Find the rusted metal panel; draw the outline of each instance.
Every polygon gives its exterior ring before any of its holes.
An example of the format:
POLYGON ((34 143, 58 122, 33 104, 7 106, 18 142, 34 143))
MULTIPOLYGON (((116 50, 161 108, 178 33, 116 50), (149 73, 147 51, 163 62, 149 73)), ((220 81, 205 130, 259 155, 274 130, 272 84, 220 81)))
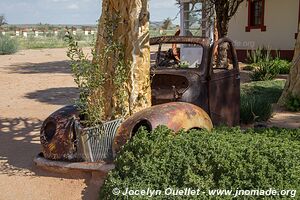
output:
POLYGON ((203 108, 212 118, 213 123, 216 125, 222 124, 230 126, 234 126, 239 125, 240 117, 240 81, 238 61, 235 49, 231 40, 227 38, 223 38, 216 42, 211 47, 208 39, 199 37, 165 36, 164 37, 154 38, 150 41, 151 44, 174 43, 197 44, 203 47, 203 56, 202 61, 198 68, 186 69, 181 69, 170 66, 166 67, 157 65, 151 69, 152 79, 152 104, 155 105, 170 102, 188 102, 203 108), (232 67, 231 69, 216 69, 214 66, 215 53, 217 52, 217 47, 223 43, 229 43, 229 50, 230 60, 232 67))
POLYGON ((240 121, 240 77, 238 61, 236 52, 233 43, 230 39, 226 38, 222 38, 213 44, 211 48, 210 58, 211 58, 209 74, 210 79, 209 88, 209 112, 212 119, 216 125, 222 125, 235 126, 239 125, 240 121), (229 44, 229 52, 232 69, 215 69, 213 66, 214 52, 216 52, 219 45, 225 42, 229 44))
POLYGON ((168 44, 179 43, 192 44, 196 44, 205 46, 209 46, 210 44, 210 39, 205 37, 186 36, 185 36, 164 36, 160 37, 156 37, 150 38, 150 45, 154 45, 163 43, 168 44))
POLYGON ((78 155, 77 142, 78 144, 77 138, 75 134, 73 123, 74 122, 74 118, 78 118, 79 113, 75 106, 67 106, 58 110, 49 116, 43 123, 40 134, 40 139, 42 147, 42 151, 45 158, 49 159, 58 160, 80 160, 80 156, 78 155))
POLYGON ((160 125, 164 125, 176 132, 182 129, 189 130, 194 128, 211 130, 213 126, 211 120, 209 116, 204 110, 199 107, 189 103, 179 102, 173 102, 169 103, 158 105, 148 108, 133 115, 121 124, 114 139, 113 148, 115 152, 118 152, 121 146, 122 146, 137 132, 139 127, 144 126, 150 131, 154 129, 160 125))

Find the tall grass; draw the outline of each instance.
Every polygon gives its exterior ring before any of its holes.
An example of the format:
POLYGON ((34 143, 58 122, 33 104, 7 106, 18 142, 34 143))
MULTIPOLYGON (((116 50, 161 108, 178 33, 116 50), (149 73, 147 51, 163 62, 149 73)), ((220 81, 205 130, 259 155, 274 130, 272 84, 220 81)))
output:
POLYGON ((18 44, 16 40, 12 38, 8 37, 10 36, 5 36, 1 35, 0 38, 0 55, 11 54, 16 53, 18 49, 18 44))
POLYGON ((275 56, 272 55, 271 50, 268 49, 264 47, 263 48, 259 48, 255 50, 247 51, 247 63, 250 64, 247 68, 249 70, 253 70, 253 73, 250 78, 254 81, 259 81, 272 80, 279 74, 288 74, 292 65, 291 66, 291 62, 284 60, 280 58, 280 53, 278 52, 277 51, 275 56))
MULTIPOLYGON (((63 48, 68 46, 67 42, 62 38, 53 36, 51 37, 38 37, 30 36, 27 38, 21 37, 17 38, 17 40, 19 44, 21 49, 33 49, 52 48, 63 48)), ((91 46, 93 42, 93 37, 86 37, 78 36, 78 39, 80 39, 78 42, 79 46, 82 47, 91 46)))
POLYGON ((33 49, 50 48, 59 48, 66 47, 67 45, 64 41, 64 40, 54 37, 29 37, 27 38, 18 38, 17 40, 19 44, 21 49, 33 49))
POLYGON ((285 81, 283 80, 274 80, 272 81, 261 81, 248 83, 241 85, 241 113, 240 117, 243 124, 247 124, 255 122, 267 121, 272 115, 272 104, 277 103, 282 93, 284 87, 285 81))

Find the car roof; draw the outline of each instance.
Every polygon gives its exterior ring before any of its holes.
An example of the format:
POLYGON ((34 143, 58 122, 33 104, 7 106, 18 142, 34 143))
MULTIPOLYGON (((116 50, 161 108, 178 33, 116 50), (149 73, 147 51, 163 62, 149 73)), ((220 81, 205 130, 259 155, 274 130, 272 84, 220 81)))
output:
POLYGON ((204 47, 204 46, 209 47, 210 45, 210 39, 206 37, 187 36, 186 36, 163 36, 159 37, 156 37, 150 38, 150 45, 167 44, 179 43, 190 44, 196 44, 200 45, 204 47))

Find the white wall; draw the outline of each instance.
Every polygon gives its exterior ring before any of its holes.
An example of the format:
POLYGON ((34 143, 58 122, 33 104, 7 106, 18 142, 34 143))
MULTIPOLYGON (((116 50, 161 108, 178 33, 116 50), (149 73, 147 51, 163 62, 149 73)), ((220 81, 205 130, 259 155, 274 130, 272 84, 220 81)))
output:
POLYGON ((293 50, 295 43, 295 33, 297 33, 298 23, 299 0, 265 0, 265 13, 264 24, 266 27, 266 32, 263 32, 259 29, 253 29, 249 32, 245 32, 245 28, 248 24, 248 5, 247 1, 241 4, 239 9, 236 15, 231 19, 229 27, 229 32, 228 36, 235 42, 237 49, 253 49, 259 46, 265 46, 275 50, 293 50))

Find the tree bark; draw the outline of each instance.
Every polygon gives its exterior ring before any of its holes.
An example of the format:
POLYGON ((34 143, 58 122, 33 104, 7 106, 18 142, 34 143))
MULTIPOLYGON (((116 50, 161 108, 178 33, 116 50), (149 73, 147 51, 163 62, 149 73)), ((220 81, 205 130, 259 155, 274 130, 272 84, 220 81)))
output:
POLYGON ((97 40, 95 50, 94 62, 97 62, 105 73, 105 82, 100 94, 104 96, 104 120, 110 120, 116 118, 128 116, 143 109, 151 106, 150 70, 150 55, 149 32, 149 19, 148 4, 147 0, 103 0, 102 5, 102 14, 99 22, 97 40), (104 60, 100 55, 109 48, 113 48, 115 44, 120 44, 122 48, 118 50, 109 53, 104 60), (122 77, 121 82, 118 86, 116 79, 116 72, 121 70, 122 77), (119 64, 123 67, 116 68, 119 64), (122 94, 119 93, 122 89, 122 94))
MULTIPOLYGON (((229 7, 228 2, 219 2, 214 6, 216 6, 215 11, 216 9, 216 23, 218 36, 216 36, 220 39, 226 36, 227 36, 229 23, 230 19, 229 12, 229 7)), ((218 45, 218 54, 219 54, 217 58, 217 67, 222 68, 227 68, 228 66, 228 54, 227 52, 229 47, 227 43, 223 43, 218 45)))
POLYGON ((283 93, 280 99, 279 100, 279 105, 284 105, 286 100, 287 99, 289 95, 297 96, 300 97, 300 32, 299 32, 295 46, 294 59, 293 57, 292 67, 289 74, 283 93))

